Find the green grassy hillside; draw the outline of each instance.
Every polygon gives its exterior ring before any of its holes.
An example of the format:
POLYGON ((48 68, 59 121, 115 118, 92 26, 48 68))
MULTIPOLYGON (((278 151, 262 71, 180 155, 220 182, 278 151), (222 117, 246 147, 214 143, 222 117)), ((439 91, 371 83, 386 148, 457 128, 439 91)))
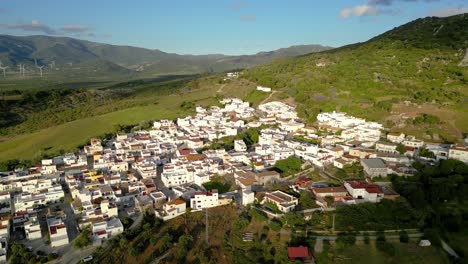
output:
MULTIPOLYGON (((312 122, 319 111, 339 110, 376 120, 380 120, 389 115, 393 105, 407 100, 418 104, 431 103, 446 107, 454 111, 454 117, 461 115, 466 120, 465 106, 467 98, 468 67, 459 66, 468 43, 468 16, 459 15, 446 18, 438 18, 432 17, 419 19, 385 33, 368 41, 328 51, 282 60, 250 69, 245 72, 244 77, 259 84, 272 87, 293 98, 298 105, 300 114, 308 120, 312 122)), ((468 123, 460 122, 464 132, 468 132, 468 123)))

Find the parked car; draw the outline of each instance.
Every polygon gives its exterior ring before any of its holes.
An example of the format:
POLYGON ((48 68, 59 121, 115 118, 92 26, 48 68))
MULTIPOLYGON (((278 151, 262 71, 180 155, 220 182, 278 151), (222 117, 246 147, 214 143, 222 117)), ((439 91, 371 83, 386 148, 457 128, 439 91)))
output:
POLYGON ((83 264, 84 263, 89 262, 93 260, 93 258, 90 254, 90 256, 88 256, 82 259, 83 264))

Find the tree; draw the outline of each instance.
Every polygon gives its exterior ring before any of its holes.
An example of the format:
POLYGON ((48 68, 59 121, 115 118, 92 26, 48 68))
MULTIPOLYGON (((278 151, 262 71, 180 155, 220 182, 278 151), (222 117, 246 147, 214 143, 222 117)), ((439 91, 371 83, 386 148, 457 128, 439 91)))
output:
POLYGON ((286 213, 281 219, 282 224, 283 222, 283 226, 288 226, 292 229, 302 226, 305 224, 305 220, 304 220, 303 216, 300 215, 292 212, 288 213, 286 213))
POLYGON ((354 233, 339 233, 337 239, 337 243, 342 245, 343 246, 347 246, 354 245, 356 242, 356 237, 354 233))
POLYGON ((74 248, 79 249, 86 247, 86 246, 90 245, 91 241, 91 228, 88 224, 82 231, 79 235, 75 240, 74 244, 74 248))
POLYGON ((189 235, 181 235, 178 240, 178 244, 179 250, 177 258, 180 260, 186 259, 184 258, 186 257, 188 250, 189 243, 193 241, 193 237, 189 235))
POLYGON ((422 147, 419 151, 419 156, 422 157, 433 159, 435 159, 435 154, 431 151, 424 147, 422 147))
POLYGON ((409 242, 409 238, 408 234, 405 230, 401 230, 400 233, 400 242, 404 243, 408 243, 409 242))
POLYGON ((302 210, 316 208, 318 207, 315 200, 314 200, 310 191, 301 191, 300 193, 299 202, 299 206, 302 210))
POLYGON ((327 207, 332 207, 334 204, 334 197, 330 196, 326 196, 325 198, 326 204, 327 202, 327 207))
POLYGON ((402 154, 406 153, 406 149, 404 145, 400 143, 400 144, 397 145, 396 150, 401 154, 402 154))
POLYGON ((369 244, 370 242, 370 240, 369 233, 365 232, 364 235, 364 242, 365 244, 369 244))
POLYGON ((275 168, 276 168, 281 171, 284 175, 288 175, 296 173, 300 171, 302 163, 300 159, 293 156, 291 156, 286 159, 277 161, 275 164, 275 168))

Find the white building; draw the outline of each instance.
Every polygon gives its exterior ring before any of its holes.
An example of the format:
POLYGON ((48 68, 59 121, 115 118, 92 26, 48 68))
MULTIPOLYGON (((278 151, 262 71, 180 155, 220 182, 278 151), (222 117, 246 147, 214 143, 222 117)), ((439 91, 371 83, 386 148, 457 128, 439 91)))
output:
POLYGON ((387 134, 387 139, 392 142, 395 143, 402 143, 405 138, 405 134, 398 132, 392 132, 387 134))
POLYGON ((465 163, 468 163, 468 149, 467 147, 459 146, 453 146, 455 147, 451 147, 449 151, 449 158, 459 160, 465 163))
POLYGON ((260 91, 266 92, 270 92, 273 90, 269 87, 259 86, 258 85, 256 89, 260 91))
POLYGON ((244 190, 242 189, 240 190, 241 194, 241 204, 244 206, 254 203, 255 197, 255 193, 250 190, 244 190))
POLYGON ((194 210, 202 210, 200 209, 215 207, 219 205, 218 198, 218 192, 217 190, 213 190, 210 192, 199 192, 195 193, 193 197, 190 200, 190 207, 194 210))
POLYGON ((10 215, 8 214, 0 216, 0 263, 6 263, 6 259, 8 247, 9 247, 10 229, 10 215))
POLYGON ((40 224, 37 218, 37 215, 34 216, 30 215, 28 221, 24 223, 25 233, 27 239, 30 240, 38 239, 42 237, 41 231, 40 224))
POLYGON ((62 246, 67 245, 69 244, 69 240, 65 223, 63 222, 62 218, 58 217, 54 218, 49 218, 47 219, 48 229, 50 236, 51 247, 58 247, 62 246))
POLYGON ((268 202, 276 205, 281 212, 287 213, 293 211, 294 209, 298 204, 298 200, 297 198, 293 196, 278 190, 277 191, 266 193, 262 202, 263 203, 268 202))
POLYGON ((124 228, 123 229, 123 225, 119 219, 119 218, 112 217, 112 218, 107 219, 106 221, 96 222, 92 224, 92 228, 93 240, 96 241, 100 241, 105 240, 122 233, 124 228))
POLYGON ((258 109, 263 112, 268 116, 274 116, 281 119, 295 119, 297 118, 297 114, 293 107, 290 106, 284 103, 277 101, 272 101, 274 102, 269 102, 258 106, 258 109))
POLYGON ((157 212, 159 217, 166 221, 181 215, 185 213, 186 211, 186 202, 180 199, 175 199, 177 200, 169 201, 168 203, 164 204, 162 212, 157 212))
POLYGON ((239 152, 243 152, 247 151, 247 147, 245 143, 242 139, 239 139, 234 141, 234 150, 239 152))
POLYGON ((384 194, 375 184, 363 181, 345 181, 344 186, 351 196, 356 199, 363 199, 364 201, 371 202, 380 202, 381 198, 382 200, 384 196, 384 194))

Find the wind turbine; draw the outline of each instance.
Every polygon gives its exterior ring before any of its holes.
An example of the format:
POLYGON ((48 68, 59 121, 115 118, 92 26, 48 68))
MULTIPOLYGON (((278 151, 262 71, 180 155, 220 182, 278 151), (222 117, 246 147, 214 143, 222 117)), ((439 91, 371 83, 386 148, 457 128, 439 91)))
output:
POLYGON ((6 78, 6 74, 5 70, 10 67, 8 66, 4 66, 3 68, 2 63, 0 59, 0 69, 3 70, 3 74, 4 78, 6 78))
POLYGON ((40 66, 38 66, 37 61, 37 59, 34 59, 36 68, 38 68, 39 69, 41 78, 43 77, 43 73, 42 70, 44 67, 44 65, 40 66))
POLYGON ((10 67, 8 66, 2 67, 0 62, 0 69, 3 70, 3 75, 5 79, 6 77, 6 71, 5 70, 10 67))
POLYGON ((43 74, 42 70, 44 66, 44 65, 40 66, 36 66, 40 71, 40 75, 42 79, 43 74))
POLYGON ((55 69, 55 61, 52 61, 49 65, 49 66, 51 69, 55 69))
POLYGON ((24 64, 19 64, 18 67, 19 67, 20 75, 22 75, 24 78, 25 70, 24 64))

